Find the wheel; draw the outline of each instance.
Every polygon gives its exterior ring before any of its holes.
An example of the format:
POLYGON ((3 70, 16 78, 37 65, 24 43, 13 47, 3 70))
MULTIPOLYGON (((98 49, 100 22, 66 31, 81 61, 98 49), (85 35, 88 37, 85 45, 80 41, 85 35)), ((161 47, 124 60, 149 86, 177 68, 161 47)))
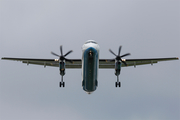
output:
POLYGON ((119 87, 121 87, 121 82, 119 82, 119 87))
POLYGON ((59 87, 62 87, 60 86, 65 87, 65 82, 60 82, 59 85, 59 87))
POLYGON ((115 82, 115 87, 121 87, 121 82, 115 82))
POLYGON ((63 84, 63 87, 65 87, 65 82, 61 83, 63 84))
POLYGON ((59 84, 59 87, 61 87, 62 83, 61 85, 61 81, 59 84))
POLYGON ((115 87, 117 87, 117 82, 115 82, 115 87))

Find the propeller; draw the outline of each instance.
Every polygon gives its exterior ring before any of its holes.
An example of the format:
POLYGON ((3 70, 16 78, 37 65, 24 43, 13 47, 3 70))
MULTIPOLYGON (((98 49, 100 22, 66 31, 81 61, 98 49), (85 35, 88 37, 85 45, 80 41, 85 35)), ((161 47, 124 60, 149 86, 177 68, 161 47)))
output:
POLYGON ((64 55, 63 56, 62 44, 60 47, 60 51, 61 55, 55 54, 57 53, 51 52, 51 54, 52 54, 59 57, 59 60, 64 60, 68 61, 72 63, 72 60, 66 59, 65 57, 72 52, 74 51, 71 50, 64 55))
POLYGON ((128 56, 130 55, 130 53, 126 53, 126 54, 120 56, 120 54, 122 46, 119 46, 119 48, 118 55, 116 55, 110 48, 109 50, 112 54, 116 56, 115 60, 116 59, 118 62, 120 60, 126 67, 127 65, 127 63, 121 59, 126 56, 128 56))

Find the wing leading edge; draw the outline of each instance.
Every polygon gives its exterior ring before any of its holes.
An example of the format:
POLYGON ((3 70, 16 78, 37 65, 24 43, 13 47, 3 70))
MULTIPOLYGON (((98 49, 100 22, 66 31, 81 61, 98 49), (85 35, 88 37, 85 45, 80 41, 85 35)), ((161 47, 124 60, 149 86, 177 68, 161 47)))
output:
MULTIPOLYGON (((14 58, 4 57, 0 59, 6 60, 21 61, 23 62, 21 63, 24 63, 28 65, 31 64, 37 65, 41 65, 45 67, 48 66, 55 67, 59 67, 59 60, 57 59, 41 59, 25 58, 14 58)), ((157 63, 162 61, 177 60, 179 59, 177 57, 173 57, 171 58, 159 58, 143 59, 123 59, 127 64, 127 66, 132 66, 136 67, 138 65, 152 64, 157 63)), ((114 69, 115 67, 115 59, 100 59, 99 62, 99 68, 104 69, 114 69)), ((81 59, 68 59, 74 62, 71 62, 73 63, 66 61, 66 68, 80 68, 82 67, 82 63, 81 59)), ((122 66, 122 67, 126 67, 123 63, 122 66)))

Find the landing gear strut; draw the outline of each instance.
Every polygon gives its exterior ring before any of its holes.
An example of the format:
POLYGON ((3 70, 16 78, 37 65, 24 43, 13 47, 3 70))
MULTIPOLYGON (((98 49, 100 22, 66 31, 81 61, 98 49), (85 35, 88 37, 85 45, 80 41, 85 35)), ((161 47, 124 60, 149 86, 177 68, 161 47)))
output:
POLYGON ((121 87, 121 82, 119 82, 119 76, 117 76, 117 82, 115 82, 115 87, 121 87))
POLYGON ((115 82, 115 87, 121 87, 121 82, 119 82, 119 77, 121 69, 121 61, 120 63, 119 61, 115 63, 115 74, 117 77, 117 82, 115 82))
POLYGON ((60 68, 61 82, 59 83, 59 87, 62 87, 60 86, 65 87, 65 82, 63 82, 63 77, 65 74, 65 63, 64 62, 60 62, 59 66, 60 64, 60 68))
POLYGON ((121 63, 123 63, 126 67, 127 65, 126 60, 122 59, 124 57, 130 55, 130 53, 126 53, 126 54, 120 56, 120 54, 122 46, 119 46, 118 55, 116 55, 110 48, 109 50, 112 54, 116 56, 115 61, 115 74, 117 77, 117 82, 115 82, 115 87, 121 87, 121 82, 119 82, 119 77, 121 69, 121 63))
POLYGON ((73 61, 69 59, 65 58, 66 56, 72 52, 74 51, 71 50, 64 55, 63 54, 62 46, 60 46, 60 51, 61 55, 55 54, 57 53, 51 52, 51 54, 52 54, 59 57, 59 59, 54 61, 59 61, 59 67, 61 78, 61 82, 59 83, 59 87, 62 87, 60 86, 65 87, 65 82, 63 82, 63 77, 65 74, 65 61, 71 62, 72 64, 73 61))
POLYGON ((59 83, 59 87, 62 87, 60 86, 65 87, 65 82, 63 82, 63 75, 61 75, 61 82, 59 83))

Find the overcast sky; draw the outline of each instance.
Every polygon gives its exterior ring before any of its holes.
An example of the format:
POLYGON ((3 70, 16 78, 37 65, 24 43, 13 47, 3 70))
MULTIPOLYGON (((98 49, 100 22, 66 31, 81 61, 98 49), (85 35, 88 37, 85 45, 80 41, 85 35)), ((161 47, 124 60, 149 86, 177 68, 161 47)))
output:
MULTIPOLYGON (((81 48, 85 41, 92 39, 97 41, 100 47, 100 58, 115 58, 108 50, 110 48, 117 54, 119 45, 122 45, 122 54, 131 53, 127 58, 139 58, 174 57, 180 57, 180 0, 116 0, 73 0, 75 1, 63 0, 0 0, 0 57, 16 57, 39 58, 45 58, 52 59, 57 58, 49 53, 52 51, 59 54, 59 46, 63 45, 64 53, 71 49, 74 51, 66 58, 82 58, 82 53, 81 48)), ((152 66, 148 65, 133 67, 122 68, 120 77, 122 88, 115 88, 116 77, 113 69, 109 70, 99 70, 99 75, 98 77, 99 85, 96 91, 90 95, 86 94, 81 87, 81 69, 66 70, 66 74, 64 78, 66 84, 66 88, 59 88, 60 77, 58 68, 30 65, 22 64, 21 62, 0 60, 0 120, 60 120, 58 119, 68 120, 76 119, 81 120, 120 120, 180 120, 180 61, 175 61, 161 62, 152 66)))

